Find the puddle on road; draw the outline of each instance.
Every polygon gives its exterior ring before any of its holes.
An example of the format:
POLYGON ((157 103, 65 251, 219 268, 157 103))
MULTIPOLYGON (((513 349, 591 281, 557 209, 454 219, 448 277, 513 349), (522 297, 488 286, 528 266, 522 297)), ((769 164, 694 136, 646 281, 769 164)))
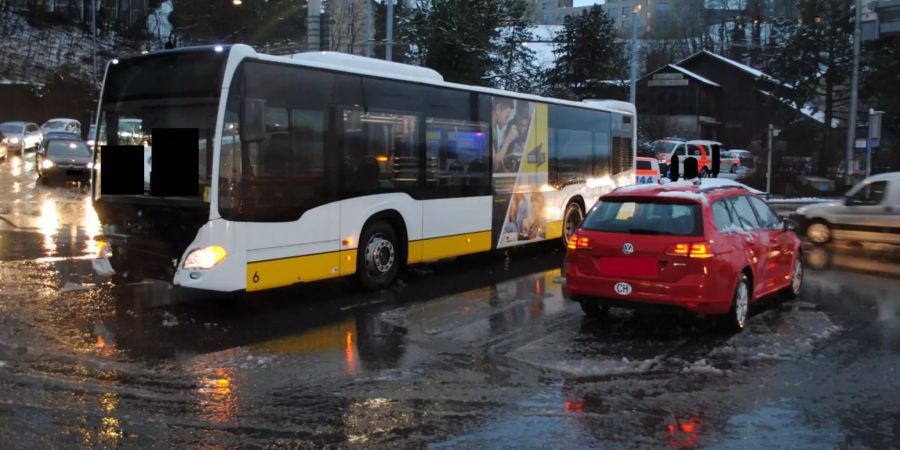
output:
POLYGON ((725 438, 717 442, 707 445, 707 448, 717 449, 770 448, 839 448, 844 443, 842 434, 836 431, 841 429, 839 423, 826 424, 818 423, 812 425, 806 422, 802 414, 791 407, 790 401, 767 403, 748 412, 729 417, 724 429, 725 438))

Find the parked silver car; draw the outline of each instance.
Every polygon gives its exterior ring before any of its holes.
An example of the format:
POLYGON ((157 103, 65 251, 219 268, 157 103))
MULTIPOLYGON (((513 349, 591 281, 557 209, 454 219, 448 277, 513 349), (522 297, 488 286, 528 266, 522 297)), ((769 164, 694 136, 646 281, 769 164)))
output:
POLYGON ((821 245, 832 240, 844 240, 878 242, 900 244, 900 171, 871 176, 852 188, 841 202, 815 204, 799 208, 796 213, 797 217, 801 224, 801 229, 810 241, 821 245))
POLYGON ((0 123, 0 132, 4 134, 3 142, 9 151, 16 151, 22 153, 28 150, 36 150, 43 139, 43 135, 37 124, 25 122, 12 121, 0 123))

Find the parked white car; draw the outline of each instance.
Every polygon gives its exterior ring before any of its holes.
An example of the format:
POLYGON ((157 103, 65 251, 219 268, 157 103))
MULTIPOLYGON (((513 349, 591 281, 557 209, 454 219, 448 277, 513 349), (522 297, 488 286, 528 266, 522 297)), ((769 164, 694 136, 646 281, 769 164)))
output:
POLYGON ((852 188, 841 202, 822 203, 799 208, 796 213, 796 217, 800 223, 802 231, 811 242, 821 244, 834 240, 867 241, 900 244, 900 171, 871 176, 852 188))
POLYGON ((67 118, 55 118, 47 121, 41 127, 41 131, 45 137, 48 133, 71 133, 76 135, 81 139, 81 125, 78 120, 67 118))
POLYGON ((9 151, 16 151, 22 153, 28 150, 36 150, 42 141, 44 137, 36 123, 12 121, 0 123, 0 132, 4 134, 3 142, 9 151))

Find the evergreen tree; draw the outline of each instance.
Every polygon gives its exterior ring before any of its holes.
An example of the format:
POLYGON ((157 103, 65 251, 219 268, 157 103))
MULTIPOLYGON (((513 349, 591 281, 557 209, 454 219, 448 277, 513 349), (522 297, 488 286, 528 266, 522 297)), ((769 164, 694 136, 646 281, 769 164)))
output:
POLYGON ((852 10, 847 2, 840 0, 802 0, 800 21, 785 29, 785 43, 773 57, 768 66, 769 74, 784 82, 775 92, 777 96, 791 100, 796 108, 811 107, 816 111, 824 111, 824 119, 822 124, 823 146, 817 152, 817 172, 824 176, 829 168, 837 164, 843 152, 843 139, 833 131, 832 123, 836 116, 836 111, 845 106, 849 97, 844 87, 849 80, 852 54, 852 10))
POLYGON ((492 75, 499 73, 497 52, 502 29, 513 24, 522 17, 510 17, 515 11, 524 13, 525 9, 514 5, 524 0, 418 0, 400 32, 402 40, 408 42, 410 61, 431 68, 442 74, 447 81, 476 85, 491 86, 492 75))
MULTIPOLYGON (((392 55, 392 60, 396 62, 410 62, 409 50, 409 46, 405 36, 401 31, 408 28, 411 13, 410 8, 405 0, 394 0, 393 12, 394 16, 392 55)), ((379 3, 375 3, 373 10, 373 44, 372 57, 380 59, 385 59, 386 41, 387 7, 386 0, 379 3)))
POLYGON ((601 7, 596 5, 578 15, 566 17, 563 29, 554 39, 556 64, 547 74, 547 93, 552 96, 564 98, 579 99, 602 96, 605 80, 624 78, 628 66, 622 47, 616 42, 613 22, 601 7))
POLYGON ((500 34, 496 41, 495 62, 495 68, 490 77, 492 86, 496 88, 526 93, 533 93, 541 83, 541 72, 537 64, 534 51, 527 47, 528 42, 534 39, 527 11, 527 4, 523 1, 510 1, 503 5, 508 9, 504 14, 507 18, 507 25, 500 30, 500 34))
MULTIPOLYGON (((896 89, 900 82, 900 37, 880 39, 865 43, 861 57, 860 68, 860 103, 867 106, 884 112, 882 119, 882 136, 900 136, 900 89, 896 89)), ((883 138, 881 146, 873 156, 873 167, 889 167, 893 170, 900 170, 900 143, 895 140, 892 148, 890 141, 883 138)))

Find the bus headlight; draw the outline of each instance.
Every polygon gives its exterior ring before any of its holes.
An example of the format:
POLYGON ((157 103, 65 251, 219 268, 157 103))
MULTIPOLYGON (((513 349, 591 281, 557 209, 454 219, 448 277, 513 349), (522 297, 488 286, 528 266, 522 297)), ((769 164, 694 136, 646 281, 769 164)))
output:
POLYGON ((184 262, 183 268, 189 270, 204 270, 212 268, 224 259, 228 255, 225 249, 219 246, 209 246, 203 248, 197 249, 190 252, 184 262))

